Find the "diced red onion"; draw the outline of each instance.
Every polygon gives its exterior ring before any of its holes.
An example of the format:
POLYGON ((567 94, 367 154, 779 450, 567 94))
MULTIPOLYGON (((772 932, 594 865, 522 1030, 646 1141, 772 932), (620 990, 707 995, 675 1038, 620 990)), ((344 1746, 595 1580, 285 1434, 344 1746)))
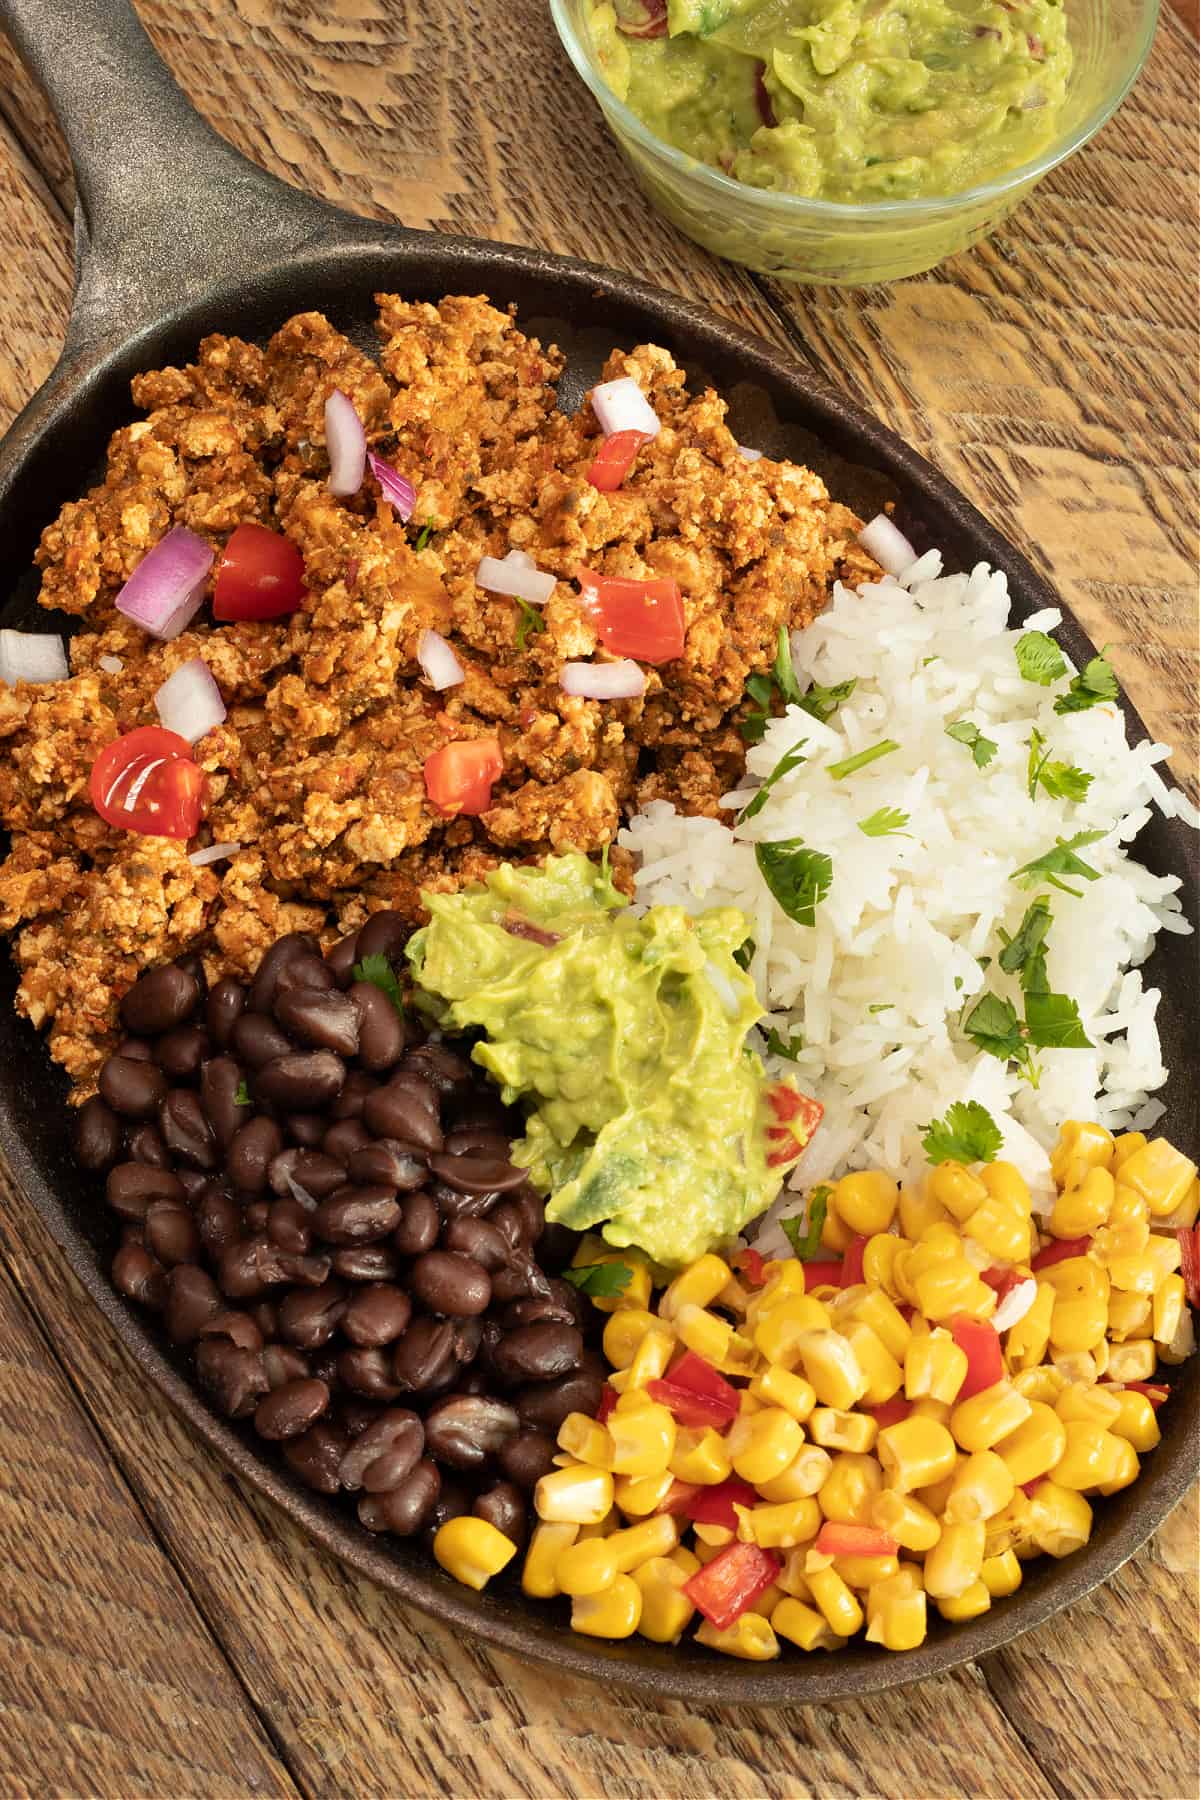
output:
POLYGON ((121 658, 111 655, 103 655, 97 658, 97 666, 108 674, 120 674, 123 670, 124 664, 121 658))
POLYGON ((190 853, 188 860, 194 866, 199 868, 239 853, 244 846, 238 841, 226 841, 216 843, 190 853))
POLYGON ((176 526, 142 559, 115 599, 116 609, 160 641, 169 641, 181 634, 203 602, 206 583, 215 555, 207 543, 186 527, 176 526))
POLYGON ((858 534, 859 542, 887 574, 897 578, 917 560, 917 553, 912 545, 885 513, 879 513, 864 526, 858 534))
POLYGON ((644 670, 631 658, 607 663, 567 662, 560 672, 560 684, 564 692, 574 696, 599 700, 638 698, 644 693, 646 684, 644 670))
POLYGON ((760 450, 738 444, 738 453, 743 459, 749 463, 757 462, 763 458, 764 453, 760 450))
POLYGON ((465 678, 463 669, 453 649, 444 637, 429 628, 421 632, 417 647, 417 660, 433 687, 439 691, 461 684, 465 678))
POLYGON ((384 499, 390 503, 402 522, 406 522, 411 518, 416 502, 416 491, 411 481, 373 453, 367 452, 367 462, 382 491, 384 499))
POLYGON ((1031 1278, 1022 1281, 1012 1288, 999 1303, 991 1321, 997 1331, 1006 1331, 1020 1321, 1032 1307, 1036 1298, 1038 1283, 1031 1278))
POLYGON ((513 549, 502 559, 486 556, 481 559, 475 577, 477 584, 489 591, 522 599, 536 606, 544 605, 553 594, 557 578, 548 572, 539 570, 525 552, 513 549))
POLYGON ((62 639, 56 634, 23 632, 13 629, 1 629, 0 634, 0 681, 12 686, 19 681, 38 684, 68 679, 69 667, 62 639))
POLYGON ((227 713, 219 688, 204 660, 198 656, 183 664, 157 689, 154 698, 159 717, 165 728, 194 743, 226 719, 227 713))
POLYGON ((610 436, 619 431, 638 430, 651 439, 660 431, 660 422, 637 382, 632 377, 623 377, 597 386, 591 393, 592 408, 606 436, 610 436))
POLYGON ((357 493, 361 487, 366 468, 367 448, 365 432, 353 403, 342 390, 334 390, 326 401, 324 415, 327 449, 330 465, 328 488, 335 496, 348 497, 357 493))

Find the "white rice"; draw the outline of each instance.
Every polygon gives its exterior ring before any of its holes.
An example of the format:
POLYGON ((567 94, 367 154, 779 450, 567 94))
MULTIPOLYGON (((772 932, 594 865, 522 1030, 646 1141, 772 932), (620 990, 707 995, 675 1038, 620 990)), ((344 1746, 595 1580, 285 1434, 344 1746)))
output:
POLYGON ((1025 630, 1052 631, 1062 616, 1049 610, 1011 631, 1006 577, 981 564, 968 575, 940 576, 941 558, 930 552, 903 577, 836 591, 830 609, 791 642, 802 687, 858 679, 855 691, 825 724, 790 706, 748 753, 747 782, 724 803, 740 809, 788 750, 804 739, 807 761, 779 781, 756 817, 731 828, 713 819, 682 817, 667 802, 652 802, 620 835, 639 860, 638 902, 742 908, 756 945, 751 970, 771 1028, 804 1041, 794 1060, 766 1059, 825 1105, 824 1121, 788 1184, 802 1190, 854 1168, 879 1167, 907 1179, 924 1168, 923 1129, 957 1100, 979 1100, 1002 1129, 1005 1149, 1043 1202, 1053 1194, 1047 1153, 1064 1118, 1096 1118, 1113 1129, 1152 1127, 1165 1109, 1151 1097, 1166 1077, 1155 1016, 1161 995, 1138 974, 1160 929, 1187 933, 1174 877, 1155 876, 1125 851, 1155 806, 1192 821, 1195 811, 1155 773, 1170 751, 1162 744, 1127 745, 1120 711, 1110 703, 1061 717, 1052 708, 1068 677, 1045 688, 1021 678, 1013 647, 1025 630), (997 968, 1001 926, 1011 934, 1038 893, 1051 902, 1047 970, 1052 990, 1074 997, 1092 1049, 1038 1051, 1039 1087, 975 1046, 959 1030, 965 1005, 987 989, 1023 1007, 1018 982, 997 968), (794 838, 833 859, 832 885, 809 928, 781 911, 758 871, 753 845, 794 838), (1101 878, 1068 878, 1079 898, 1041 882, 1026 891, 1011 879, 1014 871, 1076 833, 1096 828, 1106 836, 1078 852, 1101 878), (1027 794, 1028 745, 1036 726, 1056 759, 1075 764, 1095 777, 1082 804, 1027 794), (832 779, 826 766, 890 736, 901 747, 848 778, 832 779), (983 770, 945 727, 965 717, 999 746, 983 770), (909 814, 904 836, 867 837, 857 823, 883 806, 909 814))

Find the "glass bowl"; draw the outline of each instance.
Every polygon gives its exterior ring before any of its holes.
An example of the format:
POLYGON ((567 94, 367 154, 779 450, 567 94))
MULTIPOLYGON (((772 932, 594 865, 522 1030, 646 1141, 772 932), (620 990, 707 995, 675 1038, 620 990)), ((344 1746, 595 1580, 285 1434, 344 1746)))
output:
POLYGON ((756 189, 690 157, 655 136, 608 86, 596 59, 588 24, 589 0, 549 0, 555 26, 578 75, 589 88, 645 193, 666 218, 714 254, 788 281, 856 286, 919 273, 976 243, 1010 213, 1048 171, 1078 150, 1109 120, 1132 86, 1148 55, 1158 15, 1158 0, 1065 0, 1074 59, 1058 135, 1040 155, 992 181, 951 196, 846 204, 756 189))

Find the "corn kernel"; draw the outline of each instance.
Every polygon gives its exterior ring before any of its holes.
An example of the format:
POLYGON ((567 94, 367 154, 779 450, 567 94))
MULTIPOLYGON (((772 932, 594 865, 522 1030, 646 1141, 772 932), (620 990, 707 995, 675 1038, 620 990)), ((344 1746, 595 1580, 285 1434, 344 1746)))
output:
POLYGON ((1153 1217, 1160 1218, 1170 1214, 1184 1198, 1197 1176, 1197 1165, 1177 1150, 1166 1139, 1153 1139, 1126 1158, 1121 1167, 1122 1184, 1133 1188, 1143 1196, 1153 1217))
POLYGON ((1127 1132, 1117 1137, 1114 1144, 1112 1165, 1113 1173, 1117 1174, 1125 1162, 1138 1150, 1144 1147, 1148 1140, 1142 1132, 1127 1132))
POLYGON ((488 1521, 468 1514, 446 1520, 437 1530, 433 1543, 434 1556, 440 1566, 462 1584, 481 1592, 492 1576, 500 1572, 517 1553, 519 1546, 488 1521))
MULTIPOLYGON (((625 1416, 657 1404, 644 1389, 627 1387, 621 1391, 620 1396, 612 1411, 625 1416)), ((611 1380, 615 1382, 616 1376, 611 1380)))
POLYGON ((616 1506, 628 1517, 640 1518, 652 1514, 665 1499, 676 1479, 669 1468, 658 1474, 642 1476, 621 1476, 614 1484, 614 1498, 616 1506))
POLYGON ((791 1296, 760 1315, 754 1326, 753 1340, 756 1350, 770 1362, 791 1370, 799 1358, 799 1339, 828 1327, 830 1315, 827 1307, 813 1296, 791 1296))
POLYGON ((653 1402, 635 1411, 621 1411, 626 1395, 610 1415, 607 1428, 612 1441, 611 1468, 614 1474, 639 1477, 659 1474, 666 1470, 674 1451, 677 1427, 669 1408, 653 1402))
POLYGON ((611 1586, 619 1571, 616 1558, 611 1548, 612 1538, 593 1537, 581 1540, 563 1550, 559 1557, 556 1569, 557 1585, 562 1592, 573 1597, 598 1593, 611 1586))
POLYGON ((816 1402, 816 1395, 811 1385, 800 1376, 775 1364, 769 1364, 751 1380, 749 1391, 752 1396, 767 1405, 781 1408, 800 1423, 804 1423, 812 1412, 816 1402))
POLYGON ((833 1465, 829 1452, 817 1446, 805 1444, 783 1472, 772 1480, 757 1484, 760 1497, 771 1503, 800 1499, 817 1494, 827 1480, 833 1465))
POLYGON ((892 1535, 902 1548, 916 1554, 922 1554, 931 1549, 940 1537, 942 1527, 934 1513, 919 1500, 909 1494, 902 1494, 893 1489, 885 1489, 873 1497, 871 1508, 871 1523, 892 1535))
POLYGON ((719 1550, 725 1548, 736 1540, 735 1529, 715 1523, 695 1523, 693 1528, 697 1545, 702 1544, 710 1548, 719 1550))
POLYGON ((677 1309, 674 1322, 680 1341, 689 1349, 714 1364, 720 1364, 727 1356, 734 1333, 731 1324, 705 1308, 685 1301, 677 1309))
POLYGON ((929 1397, 949 1403, 955 1400, 967 1374, 968 1357, 943 1327, 930 1333, 911 1336, 904 1363, 905 1394, 910 1399, 929 1397))
POLYGON ((1022 1490, 1018 1487, 1008 1506, 985 1522, 985 1561, 1002 1555, 1011 1550, 1020 1555, 1030 1544, 1030 1502, 1022 1490))
POLYGON ((1068 1383, 1055 1404, 1056 1415, 1065 1423, 1076 1419, 1097 1424, 1109 1430, 1121 1411, 1118 1396, 1110 1389, 1098 1386, 1085 1386, 1079 1383, 1068 1383))
POLYGON ((806 1556, 805 1569, 812 1599, 832 1630, 839 1636, 845 1638, 853 1636, 864 1624, 864 1615, 862 1607, 850 1588, 834 1568, 831 1560, 811 1550, 806 1556))
POLYGON ((1111 1258, 1106 1269, 1113 1287, 1126 1291, 1133 1291, 1153 1295, 1164 1278, 1179 1268, 1181 1259, 1181 1248, 1176 1235, 1151 1235, 1142 1253, 1111 1258))
POLYGON ((914 1276, 912 1282, 918 1308, 927 1319, 938 1322, 964 1312, 972 1317, 983 1317, 995 1309, 996 1293, 986 1285, 965 1257, 959 1256, 952 1260, 945 1260, 914 1276))
POLYGON ((851 1312, 851 1319, 870 1328, 893 1359, 902 1365, 912 1336, 912 1329, 890 1297, 879 1288, 869 1288, 856 1299, 851 1312))
POLYGON ((746 1417, 763 1410, 763 1402, 748 1388, 744 1388, 739 1392, 738 1411, 740 1416, 746 1417))
POLYGON ((674 1451, 669 1466, 670 1473, 681 1481, 701 1486, 717 1484, 729 1478, 732 1473, 732 1466, 724 1438, 710 1427, 700 1428, 679 1427, 677 1431, 674 1451))
POLYGON ((1013 1211, 1028 1217, 1032 1208, 1031 1194, 1027 1184, 1015 1165, 1002 1159, 983 1166, 979 1172, 979 1179, 989 1195, 1013 1211))
POLYGON ((899 1293, 894 1282, 893 1264, 897 1253, 911 1249, 912 1245, 906 1238, 890 1233, 879 1233, 870 1237, 863 1253, 864 1280, 870 1290, 882 1290, 894 1301, 899 1293))
POLYGON ((696 1641, 722 1653, 746 1660, 759 1661, 772 1660, 780 1655, 780 1648, 772 1623, 751 1611, 745 1611, 727 1630, 718 1630, 706 1618, 695 1633, 696 1641))
POLYGON ((1034 1302, 1024 1316, 1008 1332, 1005 1341, 1005 1356, 1009 1367, 1014 1373, 1034 1367, 1041 1363, 1049 1343, 1050 1327, 1057 1296, 1053 1287, 1039 1278, 1034 1302))
POLYGON ((571 1612, 571 1629, 585 1635, 617 1639, 626 1638, 636 1631, 640 1622, 642 1607, 642 1591, 629 1575, 618 1574, 610 1586, 598 1593, 578 1596, 573 1600, 571 1612))
POLYGON ((948 1426, 949 1419, 953 1409, 950 1403, 929 1397, 923 1397, 913 1402, 909 1417, 927 1418, 948 1426))
POLYGON ((607 1471, 576 1464, 545 1475, 536 1484, 534 1500, 538 1517, 548 1522, 582 1525, 599 1521, 605 1517, 613 1504, 613 1478, 607 1471))
POLYGON ((1140 1467, 1138 1456, 1132 1445, 1123 1437, 1112 1434, 1115 1443, 1120 1448, 1113 1453, 1105 1479, 1099 1484, 1099 1492, 1107 1497, 1132 1483, 1137 1477, 1140 1467))
POLYGON ((553 1598, 561 1592, 557 1582, 556 1570, 559 1557, 563 1551, 576 1541, 580 1527, 570 1523, 543 1523, 536 1524, 531 1536, 523 1567, 522 1578, 522 1590, 531 1597, 545 1599, 553 1598))
POLYGON ((737 1535, 741 1542, 753 1542, 765 1549, 791 1549, 806 1543, 817 1535, 822 1523, 821 1511, 816 1499, 809 1497, 791 1501, 752 1507, 735 1506, 739 1521, 737 1535))
POLYGON ((780 1476, 798 1454, 804 1444, 804 1432, 798 1422, 780 1408, 766 1408, 748 1418, 738 1417, 727 1435, 727 1447, 736 1475, 756 1486, 780 1476))
POLYGON ((987 1189, 964 1165, 949 1160, 931 1168, 927 1177, 927 1187, 930 1195, 956 1220, 963 1223, 987 1198, 987 1189))
POLYGON ((602 1469, 611 1468, 612 1444, 608 1431, 595 1420, 582 1413, 572 1413, 567 1415, 558 1431, 557 1442, 564 1452, 578 1462, 602 1469))
POLYGON ((616 1570, 621 1573, 631 1573, 642 1563, 653 1558, 665 1557, 678 1545, 680 1530, 678 1522, 672 1515, 658 1514, 616 1532, 604 1541, 614 1558, 616 1570))
POLYGON ((916 1648, 924 1641, 927 1625, 927 1598, 923 1589, 896 1588, 894 1579, 882 1585, 886 1591, 876 1602, 866 1633, 867 1640, 891 1651, 904 1651, 916 1648))
POLYGON ((578 1537, 580 1541, 604 1538, 617 1529, 620 1523, 620 1517, 615 1504, 602 1519, 580 1526, 578 1537))
POLYGON ((1115 1194, 1115 1183, 1112 1175, 1105 1167, 1095 1167, 1088 1170, 1078 1187, 1067 1188, 1058 1196, 1048 1222, 1049 1233, 1056 1238, 1077 1238, 1090 1235, 1108 1220, 1115 1194))
POLYGON ((848 1412, 863 1396, 868 1384, 852 1346, 846 1338, 832 1330, 802 1330, 795 1340, 794 1349, 820 1404, 848 1412))
POLYGON ((1180 1319, 1179 1328, 1170 1343, 1161 1345, 1159 1353, 1163 1362, 1173 1366, 1187 1360, 1195 1351, 1196 1342, 1191 1310, 1186 1310, 1180 1319))
POLYGON ((1105 1373, 1112 1382, 1144 1381, 1153 1379, 1157 1364, 1157 1354, 1154 1344, 1148 1338, 1110 1347, 1108 1368, 1105 1373))
POLYGON ((1013 1376, 1013 1386, 1031 1402, 1040 1402, 1053 1407, 1068 1383, 1068 1377, 1051 1364, 1043 1364, 1033 1368, 1022 1370, 1013 1376))
POLYGON ((637 1630, 640 1635, 655 1643, 677 1643, 694 1615, 695 1608, 682 1592, 683 1585, 691 1575, 669 1558, 657 1557, 642 1563, 632 1574, 642 1596, 642 1605, 637 1630))
POLYGON ((996 1556, 986 1557, 982 1565, 980 1577, 992 1598, 1006 1597, 1020 1588, 1023 1577, 1021 1565, 1014 1551, 1009 1549, 996 1556))
POLYGON ((627 1371, 628 1380, 626 1391, 644 1389, 650 1381, 662 1378, 666 1373, 676 1346, 674 1337, 668 1328, 656 1324, 642 1337, 627 1371))
POLYGON ((1030 1401, 1030 1415, 996 1445, 996 1452, 1008 1470, 1015 1485, 1021 1487, 1052 1470, 1061 1456, 1066 1444, 1065 1424, 1052 1407, 1043 1401, 1030 1401))
POLYGON ((602 1264, 608 1265, 619 1264, 630 1270, 630 1278, 618 1295, 590 1298, 597 1310, 611 1315, 622 1309, 643 1310, 648 1306, 652 1284, 648 1262, 641 1253, 631 1248, 615 1250, 595 1234, 588 1233, 580 1241, 572 1261, 572 1268, 602 1264))
POLYGON ((889 1486, 904 1494, 929 1485, 946 1477, 955 1467, 956 1453, 954 1439, 946 1426, 934 1420, 910 1417, 880 1431, 877 1443, 877 1453, 889 1486))
POLYGON ((1071 1554, 1087 1543, 1090 1536, 1092 1521, 1091 1508, 1082 1494, 1060 1484, 1055 1479, 1048 1479, 1038 1486, 1029 1500, 1029 1538, 1036 1549, 1057 1558, 1071 1554))
POLYGON ((777 1584, 785 1594, 804 1600, 811 1598, 807 1577, 804 1573, 804 1564, 809 1546, 805 1545, 789 1551, 785 1555, 782 1569, 777 1577, 777 1584))
POLYGON ((681 1544, 676 1547, 666 1559, 682 1571, 686 1578, 697 1572, 702 1565, 699 1559, 692 1550, 681 1544))
POLYGON ((1109 1427, 1114 1435, 1124 1438, 1138 1454, 1145 1454, 1161 1441, 1161 1433, 1157 1424, 1154 1407, 1148 1397, 1135 1390, 1113 1388, 1118 1404, 1118 1414, 1109 1427))
POLYGON ((995 1451, 985 1450, 968 1456, 956 1466, 943 1515, 943 1524, 967 1523, 988 1518, 1003 1510, 1012 1498, 1015 1484, 1007 1465, 995 1451))
POLYGON ((610 1315, 604 1327, 602 1340, 604 1353, 609 1363, 616 1369, 626 1369, 632 1362, 637 1348, 647 1331, 659 1327, 659 1321, 654 1314, 642 1309, 630 1308, 619 1310, 610 1315))
POLYGON ((957 1405, 951 1415, 949 1429, 959 1446, 969 1453, 990 1449, 1029 1417, 1032 1405, 1009 1382, 1002 1380, 983 1390, 957 1405))
POLYGON ((1109 1296, 1107 1333, 1110 1340, 1116 1343, 1150 1337, 1153 1332, 1153 1297, 1148 1295, 1114 1289, 1109 1296))
POLYGON ((900 1390, 903 1380, 902 1367, 870 1325, 858 1318, 840 1328, 852 1348, 860 1370, 867 1384, 862 1397, 863 1404, 870 1406, 882 1405, 900 1390))
POLYGON ((938 1600, 959 1598, 978 1579, 985 1555, 985 1527, 981 1520, 970 1522, 944 1523, 940 1539, 926 1556, 924 1567, 924 1584, 928 1595, 938 1600))
POLYGON ((1156 1288, 1153 1298, 1153 1336, 1156 1342, 1169 1344, 1179 1328, 1185 1302, 1185 1289, 1182 1277, 1177 1274, 1169 1274, 1156 1288))
POLYGON ((964 1592, 956 1597, 938 1600, 937 1604, 940 1615, 951 1622, 963 1622, 981 1615, 990 1609, 992 1596, 983 1579, 977 1577, 964 1592))
POLYGON ((960 1453, 956 1453, 955 1465, 941 1480, 915 1491, 915 1497, 941 1520, 957 1468, 966 1458, 960 1453))
POLYGON ((898 1209, 901 1231, 904 1237, 915 1243, 928 1225, 949 1220, 951 1216, 945 1207, 929 1190, 928 1184, 923 1183, 916 1188, 901 1188, 898 1209))
POLYGON ((883 1487, 883 1471, 873 1455, 843 1452, 834 1456, 825 1479, 816 1496, 824 1517, 839 1523, 869 1524, 872 1500, 883 1487))
POLYGON ((829 1203, 852 1233, 868 1237, 888 1231, 895 1215, 899 1199, 899 1189, 896 1182, 881 1171, 868 1170, 845 1175, 834 1185, 829 1203))
POLYGON ((1112 1134, 1103 1127, 1090 1122, 1066 1121, 1061 1128, 1058 1142, 1050 1158, 1051 1172, 1059 1190, 1077 1186, 1092 1167, 1112 1168, 1115 1146, 1112 1134))
POLYGON ((872 1555, 843 1554, 833 1556, 833 1567, 851 1589, 860 1592, 867 1592, 876 1584, 897 1574, 899 1568, 898 1559, 895 1554, 872 1555))
POLYGON ((779 1602, 772 1616, 772 1627, 776 1634, 806 1652, 820 1649, 829 1650, 840 1648, 844 1640, 833 1632, 822 1614, 799 1598, 787 1597, 779 1602))
POLYGON ((751 1328, 765 1314, 788 1299, 805 1297, 806 1279, 803 1262, 793 1259, 771 1265, 774 1272, 761 1288, 751 1295, 746 1307, 745 1320, 747 1328, 751 1328))
POLYGON ((1031 1228, 1029 1216, 1017 1211, 998 1198, 988 1195, 981 1205, 968 1217, 963 1226, 964 1233, 996 1262, 1025 1263, 1031 1254, 1031 1228))
POLYGON ((875 1443, 878 1431, 877 1421, 863 1413, 822 1407, 814 1410, 808 1422, 809 1434, 815 1443, 826 1449, 859 1452, 870 1451, 875 1443))
POLYGON ((784 1596, 782 1590, 777 1583, 772 1583, 757 1596, 750 1604, 746 1611, 756 1614, 764 1619, 769 1620, 773 1617, 774 1610, 784 1596))
POLYGON ((664 1318, 675 1319, 683 1305, 690 1304, 703 1308, 709 1306, 717 1297, 730 1279, 733 1272, 720 1257, 710 1253, 704 1255, 679 1274, 664 1291, 659 1302, 659 1313, 664 1318))
POLYGON ((843 1221, 834 1208, 829 1207, 821 1229, 820 1244, 834 1256, 841 1256, 849 1246, 855 1234, 847 1224, 843 1221))
POLYGON ((1123 1441, 1094 1421, 1073 1419, 1064 1422, 1066 1441, 1062 1455, 1052 1471, 1054 1481, 1058 1486, 1083 1492, 1098 1488, 1124 1465, 1123 1441))

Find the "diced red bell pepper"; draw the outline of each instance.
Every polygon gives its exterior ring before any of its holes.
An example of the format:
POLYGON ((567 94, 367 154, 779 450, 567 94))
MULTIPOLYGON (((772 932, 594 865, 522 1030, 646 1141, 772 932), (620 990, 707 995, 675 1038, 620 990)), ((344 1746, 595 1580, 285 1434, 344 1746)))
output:
POLYGON ((1026 1278, 1015 1268, 1001 1268, 997 1266, 983 1270, 980 1278, 996 1292, 998 1303, 1026 1278))
POLYGON ((1031 1262, 1030 1267, 1035 1273, 1060 1261, 1084 1255, 1091 1247, 1092 1239, 1090 1235, 1074 1239, 1063 1239, 1050 1242, 1037 1252, 1031 1262))
POLYGON ((678 1424, 687 1428, 699 1428, 710 1427, 720 1432, 727 1429, 737 1415, 737 1403, 730 1407, 713 1396, 697 1392, 667 1379, 654 1379, 647 1383, 646 1391, 652 1399, 668 1408, 678 1424))
POLYGON ((682 1591, 718 1631, 728 1629, 774 1581, 783 1567, 779 1557, 757 1545, 738 1542, 731 1544, 683 1585, 682 1591))
POLYGON ((694 1496, 701 1491, 699 1485, 688 1483, 675 1479, 666 1495, 655 1510, 659 1514, 671 1514, 688 1513, 694 1496))
POLYGON ((600 575, 580 565, 574 573, 581 586, 580 603, 591 618, 604 645, 611 653, 658 666, 683 656, 685 628, 682 600, 677 583, 671 578, 634 579, 600 575))
POLYGON ((818 1286, 831 1286, 840 1287, 842 1283, 842 1259, 830 1260, 813 1260, 804 1262, 805 1292, 810 1292, 818 1286))
POLYGON ((1190 1228, 1177 1230, 1181 1251, 1181 1271, 1188 1303, 1193 1307, 1200 1308, 1200 1224, 1190 1228))
POLYGON ((899 1393, 889 1400, 879 1405, 860 1409, 875 1419, 880 1431, 909 1417, 915 1404, 899 1393))
POLYGON ((601 1399, 595 1417, 600 1424, 605 1424, 613 1411, 617 1402, 618 1396, 616 1391, 607 1381, 603 1387, 601 1399))
POLYGON ((1156 1411, 1169 1397, 1170 1390, 1166 1385, 1136 1381, 1128 1381, 1121 1383, 1114 1383, 1107 1381, 1101 1381, 1100 1385, 1110 1385, 1137 1392, 1145 1396, 1156 1411))
POLYGON ((853 1238, 844 1253, 842 1265, 841 1286, 845 1288, 860 1284, 865 1280, 863 1261, 865 1248, 868 1241, 868 1237, 860 1235, 853 1238))
POLYGON ((733 1266, 737 1268, 748 1285, 755 1288, 761 1287, 766 1282, 766 1271, 764 1258, 757 1249, 750 1247, 739 1252, 731 1259, 733 1266))
POLYGON ((955 1342, 967 1355, 967 1370, 956 1398, 959 1403, 1004 1379, 1005 1369, 999 1334, 989 1320, 979 1320, 964 1314, 957 1314, 950 1320, 950 1329, 955 1342))
POLYGON ((691 1350, 685 1350, 668 1369, 668 1378, 672 1383, 712 1398, 736 1410, 739 1403, 738 1392, 708 1360, 691 1350))
POLYGON ((632 466, 643 443, 649 441, 649 434, 631 429, 613 433, 607 437, 587 471, 587 481, 600 492, 611 492, 619 488, 632 466))
POLYGON ((736 1477, 732 1477, 720 1483, 700 1487, 686 1509, 686 1515, 693 1523, 719 1525, 734 1530, 738 1524, 735 1505, 751 1508, 757 1504, 758 1496, 750 1484, 736 1477))
POLYGON ((899 1554, 899 1542, 894 1536, 881 1529, 850 1523, 826 1521, 821 1527, 813 1546, 818 1553, 833 1556, 886 1556, 899 1554))

